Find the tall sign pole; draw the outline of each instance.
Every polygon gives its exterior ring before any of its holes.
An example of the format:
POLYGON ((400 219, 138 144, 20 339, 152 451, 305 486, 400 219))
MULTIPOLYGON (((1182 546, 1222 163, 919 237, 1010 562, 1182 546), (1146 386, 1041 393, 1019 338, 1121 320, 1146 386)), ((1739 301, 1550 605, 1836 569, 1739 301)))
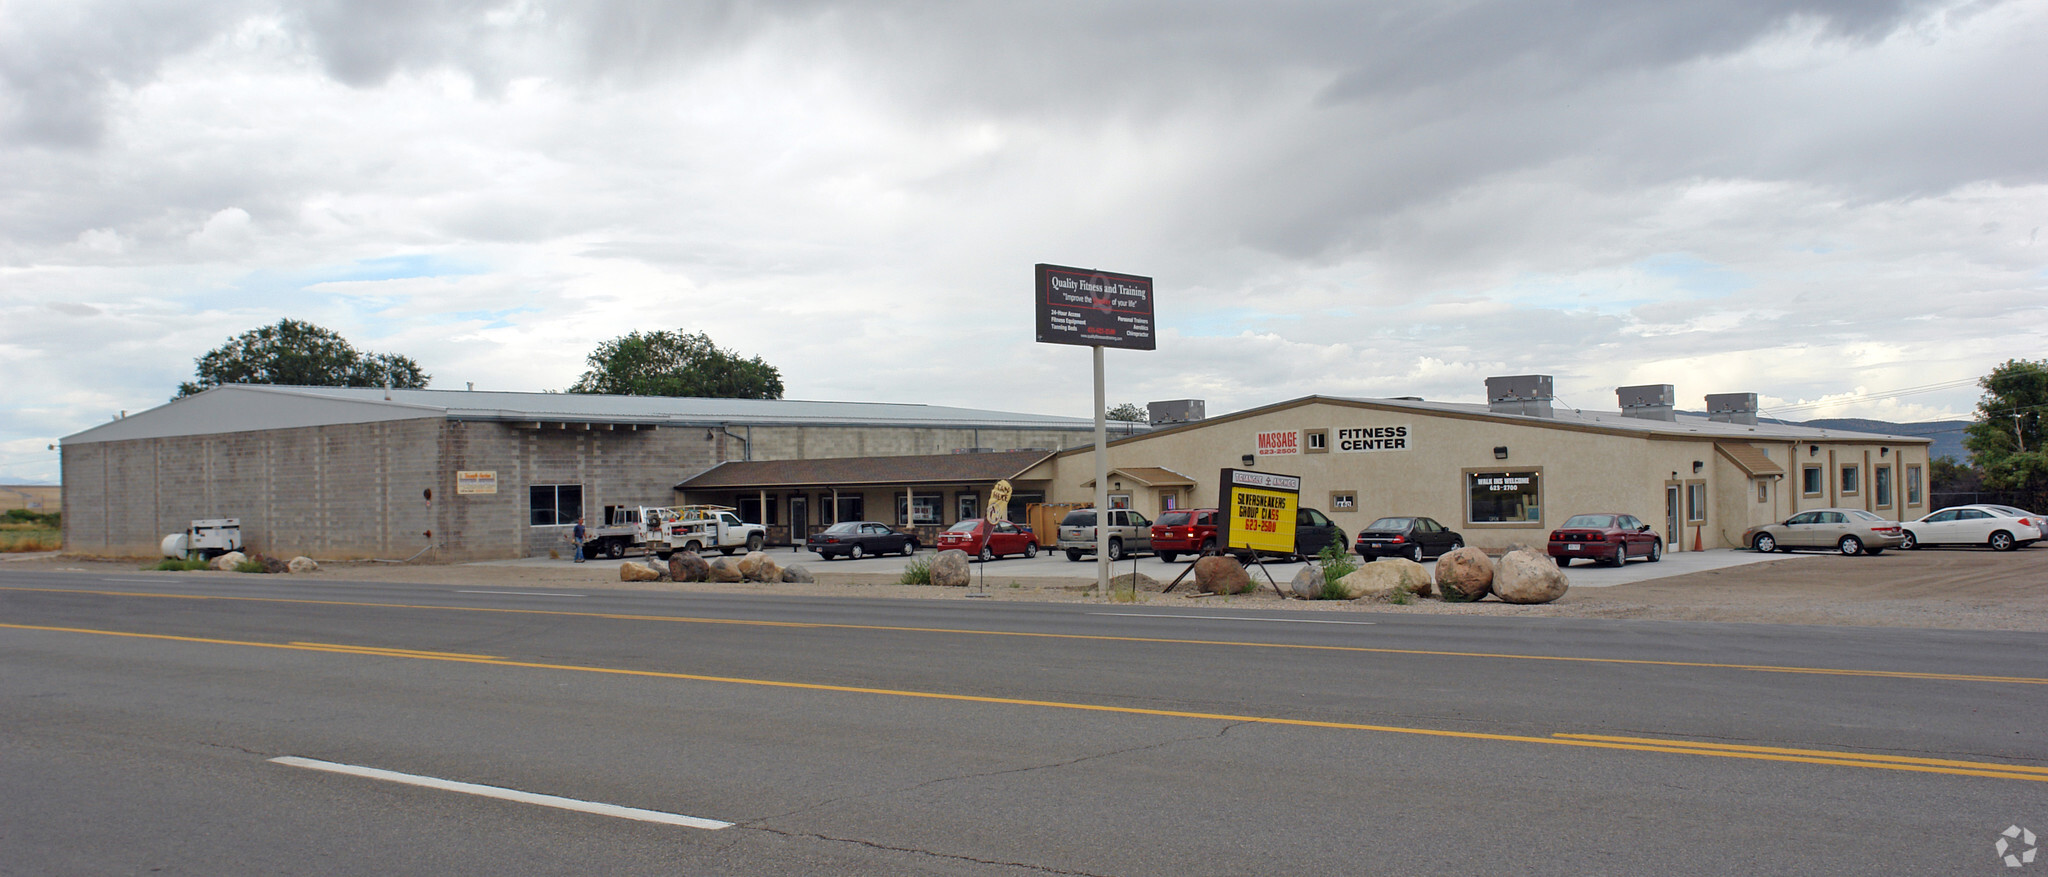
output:
POLYGON ((1038 342, 1092 346, 1095 441, 1094 455, 1095 482, 1097 594, 1107 595, 1110 570, 1108 551, 1108 481, 1104 347, 1155 350, 1153 278, 1040 263, 1035 268, 1034 309, 1038 342))

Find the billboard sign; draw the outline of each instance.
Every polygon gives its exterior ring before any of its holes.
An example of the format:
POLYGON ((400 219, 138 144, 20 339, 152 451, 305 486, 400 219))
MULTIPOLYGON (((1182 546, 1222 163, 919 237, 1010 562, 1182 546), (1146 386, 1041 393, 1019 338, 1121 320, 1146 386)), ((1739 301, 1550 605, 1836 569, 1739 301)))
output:
POLYGON ((1036 264, 1035 305, 1037 342, 1147 350, 1155 350, 1153 278, 1045 264, 1036 264))
POLYGON ((456 475, 457 495, 497 494, 497 474, 495 470, 457 470, 456 475))
POLYGON ((1223 544, 1229 548, 1290 555, 1295 551, 1296 522, 1301 479, 1297 476, 1238 469, 1223 469, 1220 476, 1221 494, 1218 507, 1223 511, 1223 544))

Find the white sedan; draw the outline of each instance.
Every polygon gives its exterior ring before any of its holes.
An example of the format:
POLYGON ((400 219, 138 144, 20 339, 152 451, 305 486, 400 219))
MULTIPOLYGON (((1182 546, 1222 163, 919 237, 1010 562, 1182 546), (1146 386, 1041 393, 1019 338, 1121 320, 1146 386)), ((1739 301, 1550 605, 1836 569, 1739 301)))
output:
POLYGON ((1901 547, 1909 550, 1930 545, 1982 545, 2001 552, 2027 545, 2042 538, 2044 527, 2048 522, 2015 509, 1989 505, 1968 505, 1939 510, 1920 519, 1903 524, 1905 541, 1901 547))

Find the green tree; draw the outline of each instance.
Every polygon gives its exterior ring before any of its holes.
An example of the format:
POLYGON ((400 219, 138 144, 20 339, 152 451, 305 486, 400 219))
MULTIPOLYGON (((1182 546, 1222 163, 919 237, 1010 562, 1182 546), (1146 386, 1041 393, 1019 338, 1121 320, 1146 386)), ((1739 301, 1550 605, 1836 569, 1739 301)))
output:
POLYGON ((1942 493, 1977 492, 1983 485, 1982 473, 1947 455, 1930 459, 1929 482, 1931 491, 1942 493))
POLYGON ((1125 402, 1113 407, 1105 411, 1105 419, 1116 421, 1145 422, 1149 421, 1149 414, 1146 409, 1134 403, 1125 402))
POLYGON ((2048 434, 2044 434, 2043 415, 2048 412, 2048 361, 2014 360, 2002 364, 1978 382, 1985 392, 1977 407, 1978 420, 1967 427, 1964 444, 1970 451, 1974 467, 1981 471, 1986 485, 2003 489, 2048 489, 2048 434))
POLYGON ((196 381, 181 383, 175 398, 192 395, 222 384, 257 384, 364 387, 389 385, 400 388, 425 388, 430 378, 413 359, 395 354, 372 354, 357 350, 335 331, 301 321, 282 318, 276 325, 250 330, 196 359, 196 381))
POLYGON ((662 330, 644 334, 637 331, 601 344, 586 358, 590 368, 568 391, 574 393, 659 396, 764 399, 781 399, 785 389, 778 370, 758 357, 743 359, 736 353, 718 348, 706 334, 662 330))

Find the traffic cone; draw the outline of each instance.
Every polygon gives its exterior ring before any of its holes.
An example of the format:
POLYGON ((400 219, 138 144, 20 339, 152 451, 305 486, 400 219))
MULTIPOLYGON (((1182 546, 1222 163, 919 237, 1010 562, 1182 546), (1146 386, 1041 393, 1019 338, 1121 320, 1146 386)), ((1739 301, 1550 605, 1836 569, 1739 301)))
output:
POLYGON ((1696 528, 1694 545, 1692 549, 1693 551, 1698 552, 1702 550, 1701 531, 1696 528))

